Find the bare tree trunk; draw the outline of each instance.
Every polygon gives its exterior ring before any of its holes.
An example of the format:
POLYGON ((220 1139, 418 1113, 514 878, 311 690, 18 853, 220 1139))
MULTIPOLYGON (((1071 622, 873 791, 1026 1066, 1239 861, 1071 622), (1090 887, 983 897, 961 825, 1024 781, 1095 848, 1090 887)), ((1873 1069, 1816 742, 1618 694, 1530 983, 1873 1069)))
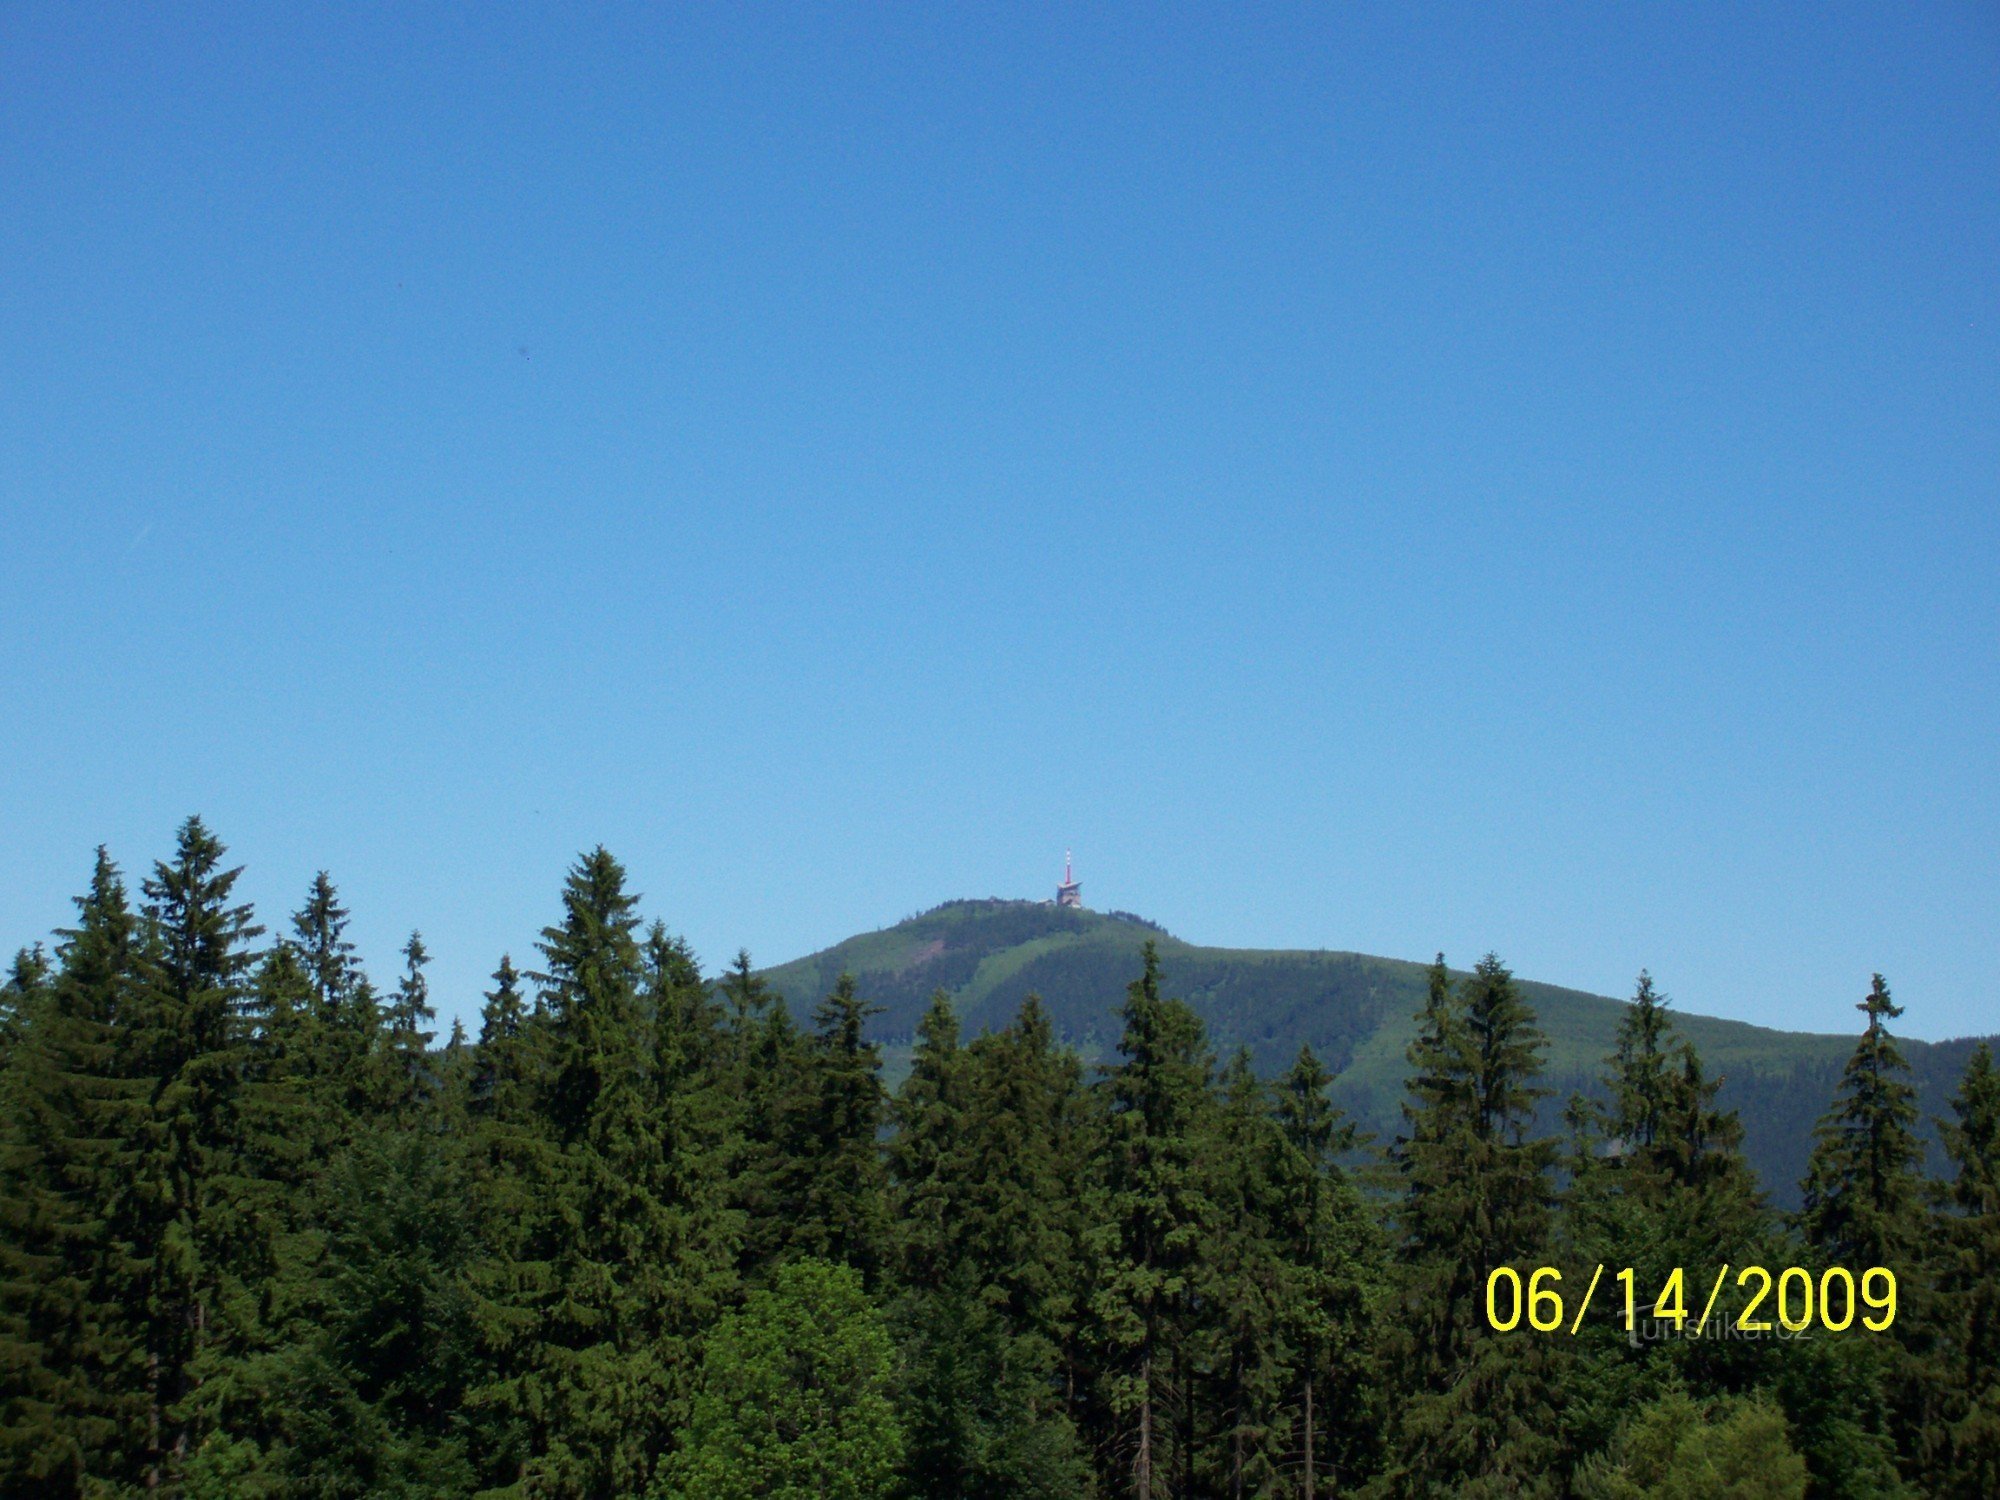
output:
POLYGON ((1139 1410, 1139 1439, 1134 1471, 1134 1500, 1152 1500, 1152 1436, 1151 1351, 1150 1342, 1142 1359, 1140 1371, 1141 1400, 1139 1410))
POLYGON ((1183 1500, 1189 1500, 1194 1492, 1194 1376, 1188 1372, 1188 1353, 1184 1347, 1174 1349, 1174 1385, 1180 1400, 1180 1419, 1176 1424, 1180 1430, 1180 1455, 1180 1482, 1174 1491, 1183 1500))
POLYGON ((162 1418, 160 1396, 160 1381, 159 1358, 156 1351, 147 1354, 148 1418, 147 1466, 145 1473, 145 1487, 148 1493, 157 1492, 159 1485, 160 1446, 162 1418))
POLYGON ((1304 1440, 1305 1450, 1303 1500, 1315 1500, 1314 1462, 1315 1458, 1314 1407, 1314 1384, 1312 1376, 1308 1374, 1305 1382, 1304 1393, 1304 1440))

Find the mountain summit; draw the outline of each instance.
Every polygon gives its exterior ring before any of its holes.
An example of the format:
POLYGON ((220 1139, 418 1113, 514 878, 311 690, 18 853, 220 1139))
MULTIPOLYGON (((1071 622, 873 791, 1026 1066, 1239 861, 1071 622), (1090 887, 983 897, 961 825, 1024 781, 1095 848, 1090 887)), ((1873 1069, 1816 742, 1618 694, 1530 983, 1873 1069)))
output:
MULTIPOLYGON (((765 972, 765 978, 802 1017, 844 972, 854 974, 860 994, 883 1009, 872 1030, 893 1052, 909 1040, 933 991, 948 992, 968 1033, 1006 1025, 1027 993, 1040 994, 1058 1034, 1088 1058, 1107 1057, 1119 1034, 1117 1011, 1148 939, 1158 947, 1168 991, 1188 1001, 1204 1020, 1219 1057, 1248 1046, 1260 1073, 1276 1073, 1308 1043, 1336 1076, 1335 1096, 1364 1126, 1386 1140, 1399 1126, 1406 1053, 1425 991, 1425 964, 1344 951, 1230 949, 1189 944, 1142 917, 1067 904, 991 898, 950 901, 882 930, 857 936, 765 972)), ((1781 1031, 1675 1009, 1674 1020, 1723 1083, 1722 1102, 1743 1114, 1747 1153, 1776 1203, 1793 1204, 1817 1117, 1826 1109, 1855 1036, 1781 1031)), ((1526 979, 1520 986, 1547 1034, 1545 1122, 1551 1130, 1569 1093, 1594 1089, 1626 1001, 1526 979)), ((1926 1043, 1905 1039, 1926 1118, 1941 1111, 1973 1042, 1926 1043)), ((1844 1019, 1848 1006, 1829 1000, 1829 1017, 1844 1019)))

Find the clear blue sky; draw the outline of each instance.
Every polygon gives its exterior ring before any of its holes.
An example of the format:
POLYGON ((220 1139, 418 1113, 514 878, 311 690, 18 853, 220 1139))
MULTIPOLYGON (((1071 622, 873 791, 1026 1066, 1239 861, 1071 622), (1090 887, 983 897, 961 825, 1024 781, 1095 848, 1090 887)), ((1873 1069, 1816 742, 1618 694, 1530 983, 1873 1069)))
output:
POLYGON ((782 960, 957 895, 1048 895, 1070 845, 1090 904, 1140 911, 1194 941, 1471 959, 1493 947, 1525 974, 1623 995, 1644 964, 1683 1007, 1793 1027, 1846 1031, 1873 969, 1887 973, 1916 1036, 1999 1030, 2000 842, 2000 15, 1990 3, 1922 5, 1172 8, 405 7, 0 8, 0 941, 11 949, 65 920, 102 840, 136 877, 199 809, 248 867, 244 887, 274 925, 328 867, 379 979, 411 926, 426 933, 441 1010, 467 1014, 502 949, 524 960, 576 852, 602 840, 706 962, 782 960))

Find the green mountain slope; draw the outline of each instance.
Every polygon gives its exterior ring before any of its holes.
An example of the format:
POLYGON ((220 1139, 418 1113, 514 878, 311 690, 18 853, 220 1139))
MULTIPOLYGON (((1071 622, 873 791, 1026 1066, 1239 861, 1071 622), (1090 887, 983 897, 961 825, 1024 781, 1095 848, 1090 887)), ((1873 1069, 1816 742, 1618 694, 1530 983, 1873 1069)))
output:
MULTIPOLYGON (((1025 994, 1040 994, 1059 1034, 1088 1058, 1106 1056, 1119 1034, 1116 1011, 1148 938, 1158 944, 1169 989, 1200 1011, 1220 1054, 1248 1045, 1261 1072, 1276 1072, 1309 1042, 1334 1073, 1341 1104, 1381 1138, 1392 1137, 1398 1126, 1405 1053, 1425 987, 1423 964, 1346 952, 1224 949, 1188 944, 1141 919, 1026 901, 953 901, 897 924, 765 971, 765 977, 802 1018, 844 971, 853 972, 865 997, 884 1008, 873 1029, 894 1055, 907 1043, 933 990, 950 992, 968 1033, 1008 1023, 1025 994)), ((1827 1107, 1854 1035, 1793 1033, 1677 1011, 1678 1024, 1697 1045, 1710 1072, 1724 1075, 1723 1101, 1743 1113, 1749 1154, 1775 1201, 1790 1206, 1810 1148, 1812 1124, 1827 1107)), ((1610 1049, 1624 1001, 1527 980, 1522 987, 1548 1035, 1549 1120, 1572 1090, 1590 1089, 1610 1049)), ((1942 1112, 1973 1042, 1908 1043, 1926 1117, 1942 1112)))

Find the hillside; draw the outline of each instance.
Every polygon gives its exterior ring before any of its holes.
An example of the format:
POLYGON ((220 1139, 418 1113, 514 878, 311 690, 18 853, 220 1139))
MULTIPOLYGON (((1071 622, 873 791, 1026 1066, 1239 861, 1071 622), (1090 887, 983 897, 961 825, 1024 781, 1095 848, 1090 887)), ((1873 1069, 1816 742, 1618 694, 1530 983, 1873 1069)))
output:
MULTIPOLYGON (((1383 1139, 1397 1130, 1405 1052, 1425 989, 1422 963, 1337 951, 1223 949, 1189 944, 1138 917, 991 898, 952 902, 764 972, 802 1019, 844 970, 854 973, 863 994, 883 1009, 874 1031, 897 1059, 934 990, 951 994, 967 1033, 1008 1023, 1025 994, 1040 994, 1059 1034, 1088 1058, 1108 1056, 1119 1034, 1116 1010, 1148 939, 1158 944, 1169 992, 1187 1000, 1204 1018, 1219 1054, 1248 1045, 1261 1072, 1275 1072, 1308 1042, 1336 1075, 1335 1093, 1342 1105, 1383 1139)), ((1794 1033, 1677 1011, 1677 1022, 1724 1084, 1723 1099, 1744 1117, 1747 1151, 1776 1202, 1791 1206, 1810 1147, 1812 1125, 1828 1105, 1854 1035, 1794 1033)), ((1522 988, 1547 1033, 1551 1121, 1570 1091, 1591 1088, 1612 1045, 1623 1001, 1525 979, 1522 988)), ((1943 1111, 1973 1042, 1906 1043, 1926 1119, 1943 1111)))

